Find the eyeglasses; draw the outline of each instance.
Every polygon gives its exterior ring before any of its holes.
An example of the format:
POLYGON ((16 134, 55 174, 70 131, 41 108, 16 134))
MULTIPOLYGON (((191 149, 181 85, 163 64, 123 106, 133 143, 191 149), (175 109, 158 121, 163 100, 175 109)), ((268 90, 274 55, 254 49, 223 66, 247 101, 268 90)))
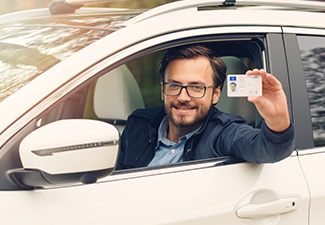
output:
POLYGON ((185 88, 188 95, 193 98, 203 98, 205 95, 207 87, 208 88, 215 87, 214 85, 210 86, 198 85, 199 84, 181 85, 177 83, 165 82, 163 84, 163 90, 166 95, 171 96, 178 96, 181 92, 183 88, 185 88))

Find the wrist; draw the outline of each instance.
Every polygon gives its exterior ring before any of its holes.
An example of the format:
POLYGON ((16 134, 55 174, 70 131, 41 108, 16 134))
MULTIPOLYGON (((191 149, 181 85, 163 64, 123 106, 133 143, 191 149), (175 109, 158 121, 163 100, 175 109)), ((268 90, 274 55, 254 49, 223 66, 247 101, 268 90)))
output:
POLYGON ((291 122, 289 118, 285 119, 276 119, 269 121, 271 120, 265 120, 265 122, 268 128, 273 131, 276 132, 282 132, 286 130, 290 127, 291 122))

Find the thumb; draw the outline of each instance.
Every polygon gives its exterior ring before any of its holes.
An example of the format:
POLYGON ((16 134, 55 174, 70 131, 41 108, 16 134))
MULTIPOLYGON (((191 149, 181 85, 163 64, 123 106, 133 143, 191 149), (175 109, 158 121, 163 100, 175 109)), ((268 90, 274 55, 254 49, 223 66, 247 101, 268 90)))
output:
POLYGON ((261 97, 257 96, 249 96, 247 99, 248 101, 253 103, 258 111, 263 108, 264 108, 264 105, 265 103, 261 97))
POLYGON ((249 96, 247 99, 248 101, 254 103, 255 104, 259 101, 259 97, 257 96, 249 96))

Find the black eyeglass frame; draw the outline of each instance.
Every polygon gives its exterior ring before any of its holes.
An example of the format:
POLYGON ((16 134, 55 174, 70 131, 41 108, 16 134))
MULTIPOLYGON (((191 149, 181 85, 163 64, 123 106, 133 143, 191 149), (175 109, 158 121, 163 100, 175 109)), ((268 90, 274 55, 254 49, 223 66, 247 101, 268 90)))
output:
POLYGON ((213 88, 211 87, 215 88, 216 86, 214 85, 208 86, 197 84, 182 85, 177 83, 171 82, 162 82, 163 88, 164 95, 165 94, 169 96, 178 96, 182 91, 184 87, 189 97, 190 96, 192 98, 203 98, 205 96, 206 92, 206 90, 209 88, 213 88), (194 97, 189 94, 187 87, 189 87, 190 86, 199 86, 204 88, 204 92, 202 96, 203 97, 194 97), (165 89, 166 84, 174 84, 180 86, 181 88, 178 94, 175 95, 167 94, 165 89))

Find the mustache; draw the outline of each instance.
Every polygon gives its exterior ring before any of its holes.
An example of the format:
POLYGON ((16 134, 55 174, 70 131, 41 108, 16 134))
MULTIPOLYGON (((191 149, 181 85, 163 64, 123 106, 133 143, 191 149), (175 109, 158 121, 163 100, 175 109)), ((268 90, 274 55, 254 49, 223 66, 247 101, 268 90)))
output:
POLYGON ((176 104, 172 104, 169 106, 178 108, 182 107, 191 108, 196 108, 196 106, 192 104, 184 103, 178 103, 176 104))

